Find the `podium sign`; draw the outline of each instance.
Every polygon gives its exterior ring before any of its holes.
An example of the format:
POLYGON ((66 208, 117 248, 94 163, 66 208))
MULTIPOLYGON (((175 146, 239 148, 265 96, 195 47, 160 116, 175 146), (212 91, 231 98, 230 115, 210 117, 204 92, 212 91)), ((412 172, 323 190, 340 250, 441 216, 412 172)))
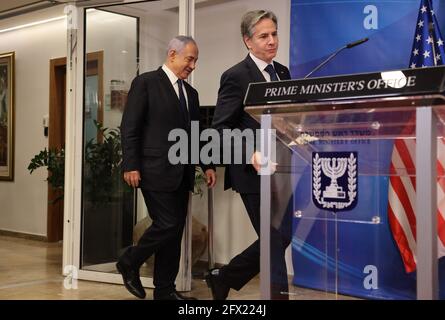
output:
POLYGON ((396 96, 402 96, 437 93, 445 92, 445 66, 438 66, 438 67, 418 69, 411 69, 373 73, 358 74, 342 76, 315 78, 274 82, 252 83, 249 85, 244 102, 246 106, 263 105, 282 103, 296 103, 332 100, 350 99, 359 98, 357 99, 396 96))

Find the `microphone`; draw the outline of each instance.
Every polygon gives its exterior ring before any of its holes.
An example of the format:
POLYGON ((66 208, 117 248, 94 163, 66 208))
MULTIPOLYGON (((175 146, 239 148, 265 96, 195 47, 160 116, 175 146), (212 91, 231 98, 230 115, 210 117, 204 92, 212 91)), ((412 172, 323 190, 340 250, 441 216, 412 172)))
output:
POLYGON ((368 41, 370 39, 368 38, 367 37, 362 39, 349 43, 342 47, 337 50, 310 72, 302 79, 306 79, 307 78, 326 64, 331 60, 338 54, 345 49, 349 49, 368 41))
POLYGON ((348 49, 356 46, 368 41, 370 39, 366 37, 366 38, 361 39, 354 42, 350 43, 346 45, 346 49, 347 47, 348 49))

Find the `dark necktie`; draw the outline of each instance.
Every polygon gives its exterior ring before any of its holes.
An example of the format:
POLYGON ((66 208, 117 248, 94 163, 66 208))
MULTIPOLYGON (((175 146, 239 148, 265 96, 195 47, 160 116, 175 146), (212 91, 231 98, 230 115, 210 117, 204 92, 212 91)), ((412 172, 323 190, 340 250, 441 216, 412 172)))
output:
POLYGON ((179 79, 177 81, 178 84, 179 98, 180 107, 184 117, 186 123, 189 123, 189 113, 187 107, 187 105, 183 89, 183 80, 179 79))
POLYGON ((271 81, 277 81, 279 80, 277 76, 277 74, 272 64, 270 64, 264 69, 270 76, 271 81))

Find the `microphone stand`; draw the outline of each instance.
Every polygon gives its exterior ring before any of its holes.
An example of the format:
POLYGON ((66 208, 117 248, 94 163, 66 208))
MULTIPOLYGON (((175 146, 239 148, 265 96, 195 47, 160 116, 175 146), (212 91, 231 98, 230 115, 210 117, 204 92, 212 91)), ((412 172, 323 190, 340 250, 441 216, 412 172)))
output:
POLYGON ((345 49, 349 49, 356 46, 361 44, 369 40, 369 38, 364 38, 348 44, 347 44, 337 50, 332 54, 325 60, 309 73, 302 79, 305 79, 307 78, 322 67, 335 57, 338 54, 345 49))
POLYGON ((435 45, 434 28, 433 24, 431 21, 429 24, 429 34, 431 37, 433 41, 432 45, 432 49, 433 59, 434 66, 437 66, 437 61, 436 56, 435 45))
POLYGON ((347 44, 336 51, 332 54, 325 60, 309 73, 302 79, 305 79, 307 78, 322 67, 326 64, 338 54, 345 49, 348 48, 347 44))

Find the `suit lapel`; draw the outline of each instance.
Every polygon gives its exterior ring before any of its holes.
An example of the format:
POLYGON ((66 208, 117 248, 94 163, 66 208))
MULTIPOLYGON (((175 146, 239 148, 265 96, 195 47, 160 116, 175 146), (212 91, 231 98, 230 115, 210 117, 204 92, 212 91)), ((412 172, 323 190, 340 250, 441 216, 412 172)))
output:
POLYGON ((169 102, 177 102, 179 105, 179 100, 175 91, 168 77, 162 69, 163 68, 159 68, 158 70, 158 74, 160 79, 161 87, 165 89, 164 91, 166 94, 167 98, 169 102))
POLYGON ((250 76, 253 81, 251 82, 266 82, 266 80, 262 73, 259 69, 258 67, 252 59, 249 54, 248 54, 245 60, 244 60, 249 70, 250 76))
MULTIPOLYGON (((249 69, 250 77, 253 81, 254 82, 265 82, 266 80, 264 76, 250 56, 249 54, 248 54, 245 60, 244 60, 248 69, 249 69)), ((273 61, 274 67, 277 73, 280 80, 289 80, 290 76, 288 70, 277 62, 273 61)))
POLYGON ((285 68, 281 65, 277 63, 274 60, 274 67, 277 73, 280 80, 290 80, 289 72, 288 72, 287 68, 285 68))
POLYGON ((185 120, 181 112, 179 103, 179 99, 173 87, 173 86, 165 72, 164 72, 161 67, 158 70, 158 74, 160 79, 161 87, 166 94, 167 102, 164 106, 170 109, 165 111, 175 116, 181 124, 181 126, 185 126, 185 120))
POLYGON ((198 121, 199 119, 199 109, 198 103, 192 88, 187 82, 184 82, 186 90, 187 95, 188 105, 190 120, 193 121, 198 121))

